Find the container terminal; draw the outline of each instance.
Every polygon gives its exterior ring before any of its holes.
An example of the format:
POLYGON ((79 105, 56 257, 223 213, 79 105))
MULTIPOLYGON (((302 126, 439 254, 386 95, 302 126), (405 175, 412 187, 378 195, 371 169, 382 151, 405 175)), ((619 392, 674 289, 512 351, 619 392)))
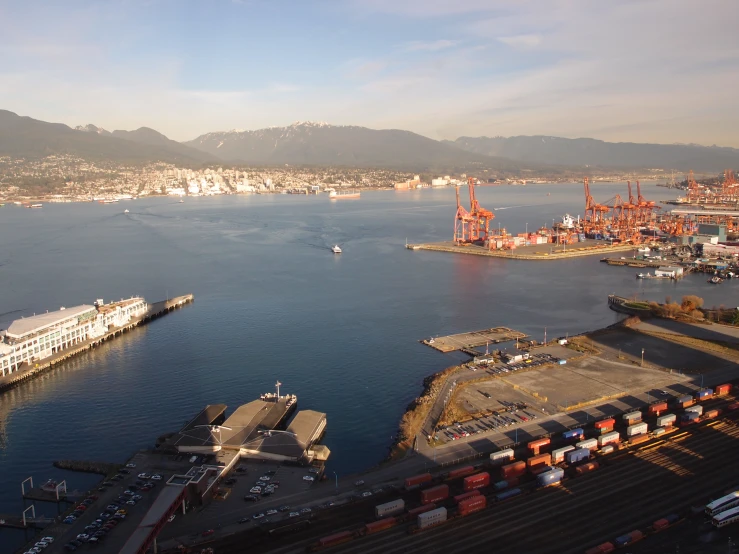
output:
MULTIPOLYGON (((504 229, 495 230, 491 225, 495 217, 494 211, 482 207, 476 197, 475 188, 481 184, 477 178, 468 177, 469 209, 460 200, 460 186, 456 190, 457 202, 452 240, 444 242, 406 245, 409 250, 427 250, 527 260, 549 260, 628 251, 640 245, 661 243, 688 244, 692 236, 702 234, 698 225, 721 225, 731 234, 739 229, 739 216, 736 212, 726 211, 686 209, 663 213, 655 201, 644 198, 638 180, 635 187, 636 195, 629 180, 623 198, 620 193, 603 202, 596 201, 591 193, 588 177, 584 178, 584 218, 574 218, 568 214, 550 228, 544 227, 513 236, 504 229)), ((721 197, 735 199, 739 188, 734 182, 732 173, 725 181, 726 185, 721 197)), ((691 172, 689 191, 697 190, 691 172)))
POLYGON ((492 540, 500 552, 580 552, 635 542, 648 545, 657 531, 667 534, 678 520, 695 518, 690 506, 703 507, 739 483, 739 470, 725 461, 739 454, 737 350, 717 345, 739 344, 737 329, 721 325, 706 326, 643 322, 634 327, 609 329, 530 349, 533 367, 514 357, 498 360, 490 367, 473 360, 458 370, 485 380, 462 387, 457 400, 471 411, 458 440, 422 441, 402 459, 357 475, 335 475, 324 467, 329 452, 317 443, 325 428, 325 414, 300 411, 288 422, 298 398, 275 391, 226 415, 225 405, 208 405, 178 432, 160 438, 156 449, 139 452, 96 490, 63 505, 65 512, 39 533, 55 540, 45 551, 62 553, 64 545, 89 531, 105 544, 105 552, 145 552, 157 542, 159 551, 242 552, 246 543, 253 552, 296 552, 326 550, 330 552, 487 551, 492 540), (518 423, 496 427, 484 413, 492 413, 486 402, 507 406, 504 415, 518 423), (101 532, 95 527, 98 511, 114 509, 118 523, 101 532), (562 522, 551 518, 552 511, 567 514, 568 533, 561 533, 562 522), (508 373, 487 372, 506 364, 508 373), (91 513, 79 509, 80 502, 89 502, 91 513), (79 516, 65 524, 58 521, 75 513, 79 516), (527 422, 521 416, 526 413, 537 416, 527 422))

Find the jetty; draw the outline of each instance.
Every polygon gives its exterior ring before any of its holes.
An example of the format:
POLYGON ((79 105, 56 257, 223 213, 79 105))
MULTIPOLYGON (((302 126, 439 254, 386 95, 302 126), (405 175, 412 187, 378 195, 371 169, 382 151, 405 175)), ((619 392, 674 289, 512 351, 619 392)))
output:
POLYGON ((55 367, 72 357, 99 346, 105 342, 121 335, 139 326, 147 323, 194 301, 194 294, 187 294, 162 301, 151 303, 146 312, 141 315, 132 318, 125 325, 110 328, 108 332, 98 338, 86 340, 65 349, 51 356, 38 361, 33 364, 19 369, 7 375, 0 377, 0 392, 6 391, 55 367))
POLYGON ((459 350, 473 356, 481 355, 474 348, 489 344, 497 344, 505 342, 517 341, 523 341, 529 338, 526 334, 506 327, 495 327, 487 329, 431 338, 421 341, 422 343, 435 349, 441 352, 446 353, 459 350))
POLYGON ((594 241, 581 243, 565 246, 550 244, 523 246, 512 250, 505 250, 489 249, 479 245, 467 244, 456 244, 451 241, 438 243, 407 244, 406 248, 410 250, 423 250, 482 256, 518 260, 533 260, 537 261, 566 259, 615 252, 633 251, 635 247, 631 244, 617 244, 611 245, 594 241))

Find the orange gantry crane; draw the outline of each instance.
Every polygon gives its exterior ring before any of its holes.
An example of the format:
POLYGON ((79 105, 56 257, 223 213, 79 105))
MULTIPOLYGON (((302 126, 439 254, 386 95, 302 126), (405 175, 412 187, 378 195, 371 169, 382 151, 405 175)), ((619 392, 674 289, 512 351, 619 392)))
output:
POLYGON ((469 176, 468 181, 468 185, 470 201, 470 208, 468 212, 465 207, 461 205, 459 194, 459 187, 456 188, 457 211, 455 217, 454 242, 458 244, 462 243, 485 242, 489 237, 489 227, 490 223, 495 217, 492 211, 482 208, 476 198, 475 189, 475 178, 469 176))
POLYGON ((584 177, 584 182, 585 198, 586 202, 585 209, 585 217, 583 223, 583 230, 586 232, 603 232, 607 226, 608 220, 606 214, 610 211, 611 207, 596 203, 590 192, 588 177, 584 177))

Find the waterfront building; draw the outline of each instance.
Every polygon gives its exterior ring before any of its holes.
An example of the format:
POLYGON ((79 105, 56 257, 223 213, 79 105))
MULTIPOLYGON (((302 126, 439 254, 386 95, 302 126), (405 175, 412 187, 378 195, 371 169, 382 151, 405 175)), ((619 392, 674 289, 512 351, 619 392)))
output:
POLYGON ((0 332, 0 373, 3 377, 16 371, 24 364, 31 365, 85 341, 101 337, 112 328, 124 326, 133 318, 143 315, 149 309, 146 302, 141 296, 125 300, 105 304, 101 298, 92 305, 83 305, 32 316, 13 321, 7 329, 0 332))

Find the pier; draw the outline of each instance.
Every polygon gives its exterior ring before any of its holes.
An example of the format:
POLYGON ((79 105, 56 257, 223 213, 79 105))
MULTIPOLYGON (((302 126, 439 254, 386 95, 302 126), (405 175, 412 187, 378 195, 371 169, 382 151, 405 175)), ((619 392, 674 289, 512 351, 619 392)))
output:
POLYGON ((409 244, 405 247, 410 250, 424 250, 465 254, 498 258, 521 260, 550 260, 567 259, 616 252, 632 251, 635 247, 631 244, 618 244, 610 245, 603 243, 592 241, 565 246, 551 244, 535 245, 518 247, 514 250, 491 250, 479 245, 465 244, 460 245, 450 242, 415 244, 409 244))
POLYGON ((30 518, 19 517, 15 515, 7 514, 0 514, 0 527, 18 529, 43 528, 51 525, 55 522, 54 518, 39 517, 37 518, 32 517, 30 518))
POLYGON ((667 265, 671 266, 680 263, 677 261, 671 261, 667 260, 653 261, 628 258, 610 258, 606 257, 599 260, 609 265, 634 267, 637 268, 656 268, 663 267, 667 265))
POLYGON ((139 326, 153 320, 194 301, 194 294, 189 294, 162 301, 152 303, 144 314, 133 318, 125 325, 111 329, 101 337, 85 341, 59 352, 54 355, 34 363, 35 365, 26 367, 0 378, 0 392, 10 389, 53 368, 59 364, 70 358, 100 345, 106 341, 119 336, 139 326))
POLYGON ((482 354, 472 350, 476 347, 478 347, 488 344, 496 344, 518 340, 522 341, 528 339, 528 336, 522 332, 504 327, 496 327, 487 329, 462 333, 440 337, 436 337, 420 341, 424 344, 444 353, 460 350, 473 356, 482 354))

